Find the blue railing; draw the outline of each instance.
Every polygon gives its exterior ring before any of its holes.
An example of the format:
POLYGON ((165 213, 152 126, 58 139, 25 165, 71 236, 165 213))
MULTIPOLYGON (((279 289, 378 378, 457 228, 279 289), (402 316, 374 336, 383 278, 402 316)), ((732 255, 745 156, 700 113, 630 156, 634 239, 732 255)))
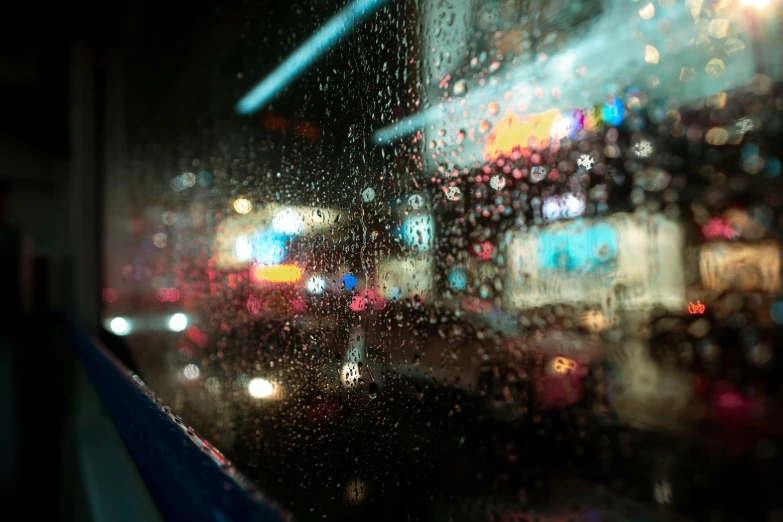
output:
POLYGON ((126 368, 102 346, 79 329, 74 321, 68 323, 69 340, 82 364, 86 373, 105 407, 165 520, 189 522, 238 522, 242 521, 263 522, 290 521, 292 517, 266 497, 210 444, 198 435, 167 407, 160 402, 138 376, 126 368))

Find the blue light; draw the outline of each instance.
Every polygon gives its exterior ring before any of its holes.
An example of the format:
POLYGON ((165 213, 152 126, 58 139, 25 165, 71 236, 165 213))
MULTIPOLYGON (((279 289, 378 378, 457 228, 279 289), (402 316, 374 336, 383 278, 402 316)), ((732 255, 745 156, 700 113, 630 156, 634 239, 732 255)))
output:
POLYGON ((463 291, 467 286, 467 275, 465 269, 453 269, 449 274, 448 279, 449 289, 456 291, 463 291))
POLYGON ((353 29, 355 25, 386 3, 389 0, 356 0, 337 14, 292 54, 268 76, 258 84, 236 104, 236 111, 241 114, 250 114, 258 110, 262 107, 282 89, 308 68, 314 61, 353 29))
POLYGON ((285 260, 288 240, 287 236, 268 231, 257 232, 253 237, 251 246, 253 257, 256 261, 265 265, 274 265, 279 264, 285 260))
POLYGON ((431 215, 420 215, 422 216, 413 217, 405 219, 402 224, 402 237, 405 244, 410 248, 417 247, 420 252, 426 252, 431 249, 434 232, 434 221, 431 215))
POLYGON ((580 224, 571 225, 559 230, 543 232, 540 237, 539 260, 539 265, 542 269, 575 272, 591 272, 609 268, 618 255, 618 233, 615 227, 604 223, 600 223, 586 229, 580 224))
POLYGON ((397 286, 392 286, 394 287, 389 288, 386 295, 387 299, 395 301, 400 301, 403 297, 403 293, 401 289, 397 286))
POLYGON ((348 273, 342 276, 341 281, 345 290, 351 291, 355 288, 357 281, 356 277, 352 274, 348 273))
POLYGON ((612 97, 604 103, 603 114, 604 122, 615 127, 621 125, 624 119, 624 105, 618 98, 612 97))

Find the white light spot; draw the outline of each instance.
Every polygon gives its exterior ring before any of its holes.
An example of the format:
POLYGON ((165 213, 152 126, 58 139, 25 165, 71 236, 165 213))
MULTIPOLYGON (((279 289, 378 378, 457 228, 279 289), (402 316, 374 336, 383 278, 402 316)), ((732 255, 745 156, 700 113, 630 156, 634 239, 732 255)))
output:
POLYGON ((194 364, 188 364, 183 370, 184 377, 188 380, 194 380, 198 378, 200 374, 199 368, 194 364))
POLYGON ((557 196, 553 196, 545 199, 542 208, 542 213, 544 218, 548 220, 555 220, 560 218, 562 213, 562 206, 560 198, 557 196))
POLYGON ((366 187, 363 191, 361 195, 364 202, 370 202, 374 200, 375 196, 375 190, 370 187, 366 187))
POLYGON ((116 317, 110 321, 109 326, 111 331, 117 335, 123 336, 129 334, 131 330, 131 325, 129 321, 121 317, 116 317))
POLYGON ((451 200, 452 201, 456 201, 460 199, 461 192, 459 188, 454 186, 452 186, 447 189, 445 194, 447 199, 451 200))
POLYGON ((769 0, 742 0, 742 4, 753 7, 764 7, 768 4, 769 0))
POLYGON ((262 378, 254 378, 248 382, 248 392, 253 398, 264 399, 272 397, 275 393, 275 387, 269 380, 262 378))
POLYGON ((584 213, 586 205, 586 200, 584 195, 577 195, 570 193, 566 193, 561 200, 561 211, 563 217, 570 218, 580 216, 584 213))
POLYGON ((326 282, 323 277, 316 275, 312 275, 306 283, 306 288, 309 293, 318 295, 322 293, 326 286, 326 282))
POLYGON ((595 162, 591 155, 584 154, 579 157, 577 163, 580 167, 584 167, 586 170, 590 170, 595 162))
POLYGON ((304 230, 304 222, 302 218, 296 210, 289 208, 285 208, 276 214, 272 221, 272 229, 277 233, 289 235, 298 235, 304 230))
POLYGON ((736 121, 736 125, 741 134, 744 134, 754 129, 753 122, 749 117, 744 117, 736 121))
POLYGON ((168 323, 169 329, 173 331, 178 332, 185 330, 188 324, 188 319, 186 315, 181 313, 178 313, 171 316, 168 323))
POLYGON ((500 175, 496 174, 490 180, 490 186, 495 190, 500 190, 504 188, 506 184, 506 180, 500 175))
POLYGON ((194 186, 196 183, 196 175, 191 172, 183 173, 181 177, 182 185, 189 188, 194 186))
POLYGON ((241 236, 236 240, 235 250, 237 262, 238 261, 242 262, 251 261, 253 252, 251 240, 247 236, 241 236))
POLYGON ((643 139, 634 145, 634 151, 636 155, 642 158, 646 158, 652 154, 654 150, 652 144, 647 140, 643 139))

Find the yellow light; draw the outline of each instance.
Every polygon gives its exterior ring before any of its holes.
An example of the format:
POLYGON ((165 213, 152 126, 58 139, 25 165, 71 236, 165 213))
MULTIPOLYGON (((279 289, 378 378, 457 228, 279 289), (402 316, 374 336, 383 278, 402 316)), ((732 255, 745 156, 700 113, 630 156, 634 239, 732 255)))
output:
POLYGON ((531 146, 535 148, 544 148, 549 144, 553 129, 560 129, 563 117, 559 110, 552 109, 544 113, 527 118, 521 121, 513 114, 504 117, 492 130, 487 139, 485 150, 485 160, 493 161, 503 156, 510 156, 514 151, 531 146))
POLYGON ((254 268, 252 272, 253 277, 256 282, 287 283, 294 283, 301 279, 302 273, 302 269, 294 265, 259 265, 254 268))
POLYGON ((747 6, 755 7, 759 7, 758 8, 767 6, 769 2, 769 0, 742 0, 742 3, 747 6))
POLYGON ((245 214, 249 213, 252 209, 252 204, 247 198, 241 197, 236 199, 233 203, 233 207, 236 212, 240 214, 245 214))
POLYGON ((254 398, 264 399, 273 397, 276 393, 276 386, 268 380, 263 378, 253 378, 248 384, 248 393, 254 398))

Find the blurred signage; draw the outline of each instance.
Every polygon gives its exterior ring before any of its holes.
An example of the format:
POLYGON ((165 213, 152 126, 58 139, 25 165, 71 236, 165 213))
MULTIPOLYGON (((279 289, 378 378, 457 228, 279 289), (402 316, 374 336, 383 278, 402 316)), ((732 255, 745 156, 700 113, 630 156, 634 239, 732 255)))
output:
POLYGON ((563 128, 564 124, 564 117, 558 109, 552 109, 541 114, 525 118, 521 120, 514 114, 507 115, 493 128, 487 139, 485 147, 485 161, 493 161, 501 157, 509 157, 513 152, 526 148, 543 148, 547 146, 552 138, 552 129, 563 128))
POLYGON ((601 221, 578 221, 541 227, 532 227, 525 233, 515 232, 508 247, 507 281, 505 298, 508 306, 519 308, 539 307, 549 304, 579 304, 598 305, 606 309, 636 309, 659 305, 672 310, 682 310, 685 306, 685 287, 683 267, 683 232, 678 224, 660 215, 641 220, 629 214, 617 214, 601 221))
POLYGON ((749 291, 758 290, 769 292, 779 292, 781 288, 780 267, 781 257, 779 243, 771 241, 752 244, 743 244, 718 242, 706 244, 702 246, 699 258, 699 267, 702 285, 706 289, 721 292, 727 290, 749 291))
POLYGON ((584 129, 587 122, 595 127, 594 123, 586 119, 584 112, 578 109, 569 110, 564 113, 556 109, 551 109, 543 113, 525 117, 521 119, 514 114, 509 114, 500 120, 491 131, 486 141, 484 154, 486 161, 493 161, 499 158, 511 156, 513 152, 528 148, 540 149, 546 147, 552 142, 556 142, 566 137, 575 138, 579 130, 584 129))

